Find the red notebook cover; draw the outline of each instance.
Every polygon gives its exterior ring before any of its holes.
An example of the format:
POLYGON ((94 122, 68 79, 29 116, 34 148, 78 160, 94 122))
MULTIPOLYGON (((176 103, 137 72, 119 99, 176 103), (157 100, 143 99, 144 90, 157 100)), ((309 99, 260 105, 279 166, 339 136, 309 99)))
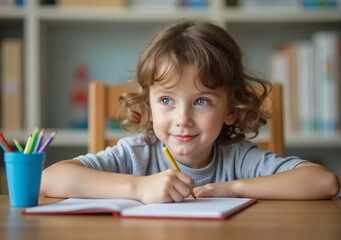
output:
POLYGON ((251 198, 198 198, 198 200, 190 199, 185 199, 185 201, 178 203, 170 203, 148 204, 146 205, 136 200, 124 199, 77 199, 71 198, 57 203, 28 208, 22 211, 22 215, 54 215, 77 214, 112 214, 117 217, 126 218, 148 218, 171 219, 186 219, 223 220, 232 216, 257 202, 257 199, 251 198))

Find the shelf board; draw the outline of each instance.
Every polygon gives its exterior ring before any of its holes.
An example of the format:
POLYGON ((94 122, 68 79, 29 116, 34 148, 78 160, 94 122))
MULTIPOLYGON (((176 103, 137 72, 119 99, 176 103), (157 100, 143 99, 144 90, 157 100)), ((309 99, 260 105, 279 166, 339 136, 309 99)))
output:
MULTIPOLYGON (((212 13, 210 8, 202 9, 188 9, 180 7, 176 7, 169 9, 160 9, 156 8, 148 9, 134 8, 132 7, 94 8, 85 7, 81 8, 68 8, 45 6, 43 6, 38 9, 39 18, 44 21, 91 21, 126 22, 164 22, 185 18, 201 20, 212 20, 212 13)), ((227 23, 235 23, 280 22, 284 23, 297 22, 305 22, 309 23, 314 22, 326 22, 341 21, 341 10, 301 10, 293 11, 271 10, 264 11, 252 10, 253 11, 236 8, 225 8, 219 12, 215 18, 218 18, 227 23)))
POLYGON ((264 23, 275 23, 273 22, 282 23, 290 23, 305 22, 309 23, 314 22, 326 22, 341 21, 341 10, 304 10, 290 11, 272 10, 264 11, 252 10, 254 11, 239 9, 228 8, 222 11, 222 19, 228 23, 255 23, 259 22, 264 23))
MULTIPOLYGON (((54 130, 50 129, 51 130, 47 130, 46 136, 47 136, 53 132, 51 131, 57 131, 57 135, 53 143, 56 147, 60 146, 61 147, 87 147, 88 145, 88 132, 87 130, 77 129, 58 129, 54 130)), ((107 133, 107 137, 114 138, 121 138, 126 137, 132 135, 132 134, 119 129, 117 130, 109 130, 107 133)))
POLYGON ((40 7, 38 13, 41 20, 46 21, 91 21, 126 22, 160 22, 181 19, 179 18, 204 19, 209 19, 210 13, 207 9, 197 10, 190 10, 182 8, 162 9, 143 9, 126 7, 110 8, 72 8, 50 7, 40 7))
MULTIPOLYGON (((306 148, 341 148, 341 133, 333 135, 309 134, 297 134, 299 133, 287 135, 285 143, 287 148, 293 149, 306 148)), ((57 135, 52 144, 53 147, 87 147, 88 143, 88 134, 87 130, 67 129, 46 129, 45 138, 50 135, 53 131, 57 131, 57 135)), ((31 134, 31 132, 22 130, 24 131, 3 131, 3 133, 6 138, 8 142, 12 144, 12 140, 16 139, 23 144, 25 144, 29 135, 31 134)), ((122 130, 110 130, 106 133, 108 137, 116 138, 120 138, 134 135, 136 134, 128 133, 122 130)), ((262 140, 266 139, 266 133, 261 133, 256 139, 262 140)))
POLYGON ((0 19, 23 20, 25 17, 27 13, 27 9, 19 7, 11 6, 1 6, 0 9, 0 19))
MULTIPOLYGON (((53 131, 57 131, 57 135, 53 141, 51 146, 58 147, 86 147, 88 144, 88 131, 81 129, 45 129, 45 140, 53 131)), ((13 139, 18 140, 21 144, 25 144, 28 138, 32 132, 24 130, 18 131, 12 130, 14 131, 8 131, 2 130, 2 132, 9 144, 13 145, 13 139)), ((110 130, 107 132, 107 136, 113 138, 119 138, 126 137, 132 134, 126 132, 122 130, 110 130)))
POLYGON ((286 137, 286 144, 287 148, 318 148, 316 149, 325 148, 341 148, 341 133, 339 133, 332 135, 323 135, 315 133, 309 134, 301 134, 295 133, 297 134, 291 134, 286 137))
MULTIPOLYGON (((309 149, 314 148, 320 149, 325 148, 341 148, 341 133, 339 133, 332 135, 325 135, 317 133, 306 134, 302 133, 289 133, 291 134, 286 134, 285 139, 285 144, 286 148, 295 149, 300 149, 305 148, 309 149)), ((267 138, 267 133, 265 132, 259 132, 261 133, 257 136, 256 140, 266 140, 267 138)))

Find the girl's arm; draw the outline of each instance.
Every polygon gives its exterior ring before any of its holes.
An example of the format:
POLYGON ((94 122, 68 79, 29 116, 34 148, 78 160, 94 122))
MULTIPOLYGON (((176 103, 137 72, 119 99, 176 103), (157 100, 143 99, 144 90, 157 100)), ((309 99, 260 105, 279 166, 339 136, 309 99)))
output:
POLYGON ((340 183, 338 177, 321 165, 305 162, 296 166, 295 169, 271 175, 246 179, 210 184, 200 187, 195 188, 194 192, 197 197, 252 197, 260 199, 298 199, 302 200, 317 199, 326 199, 331 198, 337 195, 340 189, 340 183))
POLYGON ((45 196, 56 197, 109 198, 124 198, 140 200, 145 203, 160 202, 178 202, 189 196, 194 186, 194 181, 186 174, 171 169, 153 175, 145 176, 137 176, 125 174, 105 172, 87 168, 78 160, 64 160, 49 167, 43 171, 40 194, 45 196))

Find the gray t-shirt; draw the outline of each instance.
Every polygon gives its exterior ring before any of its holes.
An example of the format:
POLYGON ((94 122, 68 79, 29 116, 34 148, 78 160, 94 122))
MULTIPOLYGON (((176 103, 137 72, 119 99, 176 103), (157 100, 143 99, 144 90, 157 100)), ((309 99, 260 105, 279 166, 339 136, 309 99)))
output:
MULTIPOLYGON (((181 171, 192 177, 198 187, 206 184, 268 175, 293 169, 295 166, 304 161, 296 157, 292 157, 280 158, 277 154, 259 149, 255 144, 248 141, 239 141, 241 142, 231 144, 227 143, 215 143, 213 150, 213 156, 211 162, 206 167, 199 169, 190 168, 177 162, 181 171)), ((102 171, 131 174, 140 176, 144 176, 157 173, 173 167, 163 152, 163 143, 159 142, 156 145, 150 146, 144 141, 142 134, 131 137, 121 138, 117 145, 112 147, 107 147, 106 149, 95 154, 88 154, 77 157, 86 167, 102 171)))

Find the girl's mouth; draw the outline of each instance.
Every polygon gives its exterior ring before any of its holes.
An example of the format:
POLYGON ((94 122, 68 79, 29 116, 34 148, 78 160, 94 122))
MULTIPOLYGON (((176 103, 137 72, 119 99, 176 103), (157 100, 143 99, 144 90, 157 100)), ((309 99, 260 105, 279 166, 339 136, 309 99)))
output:
POLYGON ((173 135, 173 136, 177 141, 182 142, 189 142, 193 140, 196 136, 199 136, 197 135, 173 135))

